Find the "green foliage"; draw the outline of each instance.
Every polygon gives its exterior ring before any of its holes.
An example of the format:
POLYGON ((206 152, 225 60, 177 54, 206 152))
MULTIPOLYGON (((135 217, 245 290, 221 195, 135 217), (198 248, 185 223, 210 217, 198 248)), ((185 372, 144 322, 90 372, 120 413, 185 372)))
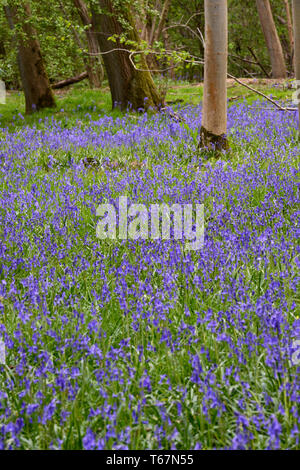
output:
MULTIPOLYGON (((111 0, 124 30, 118 40, 123 47, 133 50, 143 51, 151 58, 151 51, 155 53, 156 64, 151 67, 155 70, 163 70, 170 76, 184 77, 190 81, 203 79, 203 65, 198 61, 204 58, 203 44, 199 37, 204 33, 204 0, 189 1, 185 0, 173 0, 168 15, 165 32, 150 48, 145 38, 137 38, 132 36, 131 16, 133 12, 139 36, 145 28, 150 32, 154 23, 157 27, 161 12, 154 0, 135 0, 134 2, 126 0, 111 0)), ((28 0, 32 11, 31 23, 36 28, 50 81, 55 82, 82 72, 85 66, 83 59, 87 49, 85 30, 72 0, 51 0, 43 3, 38 0, 28 0), (79 47, 74 36, 76 30, 85 51, 79 47)), ((262 68, 270 72, 270 63, 255 4, 253 0, 228 0, 229 26, 229 72, 236 76, 265 76, 262 68), (252 53, 256 56, 262 67, 254 63, 256 60, 252 53)), ((13 33, 10 29, 4 13, 4 9, 0 7, 0 78, 6 82, 7 88, 20 88, 20 83, 16 57, 16 46, 13 33)), ((274 18, 283 47, 287 64, 290 69, 291 65, 284 1, 274 0, 271 3, 274 18)), ((100 11, 100 0, 86 0, 85 3, 90 10, 100 11)), ((117 40, 117 36, 111 36, 112 48, 117 40)), ((10 0, 10 4, 20 3, 16 0, 10 0)), ((133 56, 137 62, 139 57, 133 56)), ((6 3, 2 0, 1 5, 6 3)))

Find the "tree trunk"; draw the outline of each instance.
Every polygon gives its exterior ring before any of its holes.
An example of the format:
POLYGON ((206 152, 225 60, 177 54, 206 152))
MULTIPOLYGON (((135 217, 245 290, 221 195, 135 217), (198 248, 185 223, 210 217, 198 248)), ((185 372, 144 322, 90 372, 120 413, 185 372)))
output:
MULTIPOLYGON (((152 18, 152 22, 151 26, 149 30, 148 38, 148 42, 151 46, 153 43, 153 39, 155 32, 155 28, 157 20, 156 17, 152 18)), ((161 7, 161 1, 159 0, 157 0, 155 1, 154 10, 158 11, 161 7)))
POLYGON ((6 56, 6 52, 4 43, 1 39, 0 41, 0 55, 1 57, 5 57, 6 56))
POLYGON ((160 19, 157 28, 154 32, 153 36, 151 39, 150 46, 152 46, 155 41, 158 41, 165 25, 168 15, 171 3, 171 0, 165 0, 165 2, 162 9, 160 19))
MULTIPOLYGON (((150 35, 149 36, 149 40, 148 42, 151 49, 154 43, 159 40, 165 26, 167 20, 170 7, 171 3, 171 0, 165 0, 161 10, 159 21, 156 29, 155 28, 156 24, 156 20, 153 22, 150 35)), ((155 54, 150 53, 147 57, 147 63, 150 70, 156 70, 160 67, 155 54)), ((158 1, 157 4, 158 7, 158 1)))
MULTIPOLYGON (((169 77, 173 80, 175 80, 175 65, 173 60, 171 59, 170 61, 166 60, 163 61, 163 68, 169 68, 168 73, 169 77)), ((168 31, 169 30, 165 29, 162 31, 163 45, 165 50, 170 50, 170 41, 168 31)))
POLYGON ((290 54, 292 57, 293 53, 294 42, 293 33, 293 26, 292 22, 291 13, 290 9, 289 0, 284 0, 286 12, 287 20, 288 32, 290 47, 290 54))
POLYGON ((139 40, 132 16, 129 10, 128 4, 123 7, 121 12, 114 9, 111 0, 99 0, 99 5, 101 9, 101 13, 97 13, 93 10, 93 20, 96 28, 99 45, 102 53, 111 92, 113 107, 119 107, 122 109, 129 107, 135 110, 140 110, 150 108, 158 108, 164 103, 156 89, 145 59, 144 55, 140 53, 140 59, 137 67, 130 61, 130 54, 126 49, 129 47, 120 42, 120 37, 125 31, 118 13, 122 13, 122 18, 130 27, 129 31, 126 30, 128 39, 138 44, 139 40), (108 38, 116 34, 116 43, 112 42, 108 38))
POLYGON ((293 12, 294 34, 294 63, 296 83, 297 88, 298 92, 298 109, 299 131, 299 137, 300 135, 300 79, 300 0, 293 0, 293 12))
POLYGON ((140 8, 138 12, 136 12, 135 19, 135 23, 136 29, 141 39, 142 40, 148 42, 148 26, 149 28, 148 21, 148 16, 146 10, 145 0, 140 0, 139 7, 140 8))
POLYGON ((205 0, 205 50, 204 57, 205 61, 204 70, 204 90, 203 101, 202 124, 200 132, 200 140, 199 147, 219 150, 228 148, 226 136, 227 128, 227 89, 226 85, 227 75, 228 32, 227 19, 227 0, 205 0))
POLYGON ((25 96, 26 112, 28 114, 46 107, 55 107, 55 102, 54 97, 41 53, 40 46, 35 29, 30 23, 31 11, 28 3, 23 3, 21 8, 20 6, 16 7, 5 6, 5 10, 11 29, 15 29, 15 25, 20 24, 21 28, 21 34, 16 33, 18 46, 18 62, 22 84, 25 96))
POLYGON ((256 0, 256 3, 261 25, 265 39, 270 58, 272 69, 272 78, 285 78, 287 74, 286 69, 283 52, 279 37, 276 28, 273 17, 272 12, 270 5, 269 0, 256 0))
POLYGON ((80 16, 83 25, 87 27, 85 31, 87 40, 88 48, 88 59, 86 65, 89 81, 92 88, 100 88, 103 80, 104 74, 103 68, 101 62, 100 53, 101 53, 96 35, 96 33, 92 24, 92 19, 89 14, 87 7, 83 0, 74 0, 75 7, 76 7, 80 16))

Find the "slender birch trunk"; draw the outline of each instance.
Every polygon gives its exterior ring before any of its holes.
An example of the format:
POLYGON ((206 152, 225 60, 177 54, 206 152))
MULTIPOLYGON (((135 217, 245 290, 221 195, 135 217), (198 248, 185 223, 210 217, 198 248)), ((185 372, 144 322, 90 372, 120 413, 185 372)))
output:
POLYGON ((226 149, 228 145, 226 137, 227 127, 227 88, 226 83, 227 77, 228 31, 227 8, 227 0, 205 0, 205 46, 204 85, 202 125, 201 127, 199 147, 205 147, 209 149, 226 149))
POLYGON ((299 130, 299 137, 300 135, 300 79, 300 0, 293 0, 293 12, 294 34, 294 59, 295 77, 297 81, 298 97, 298 108, 299 130))

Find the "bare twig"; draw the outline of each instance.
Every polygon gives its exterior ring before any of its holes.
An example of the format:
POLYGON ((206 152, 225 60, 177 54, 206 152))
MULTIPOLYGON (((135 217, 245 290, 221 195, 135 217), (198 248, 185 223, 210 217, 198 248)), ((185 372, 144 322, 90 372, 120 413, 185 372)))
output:
MULTIPOLYGON (((162 53, 154 50, 149 49, 137 50, 131 50, 124 48, 113 48, 111 50, 99 53, 101 55, 105 55, 114 52, 118 51, 125 52, 129 54, 129 58, 132 65, 136 70, 141 71, 149 71, 149 69, 142 69, 137 67, 133 60, 133 55, 147 54, 151 53, 152 54, 162 54, 162 53)), ((187 59, 181 58, 182 62, 197 64, 204 64, 204 61, 193 56, 189 55, 192 59, 187 59)), ((151 69, 151 72, 163 72, 172 69, 176 67, 176 65, 174 66, 163 69, 151 69)), ((174 50, 164 50, 163 54, 170 56, 174 54, 174 50)), ((98 53, 93 53, 89 53, 89 55, 98 55, 98 53)))
POLYGON ((199 27, 198 26, 197 30, 201 39, 202 44, 204 49, 205 49, 205 40, 203 35, 199 27))
POLYGON ((263 93, 242 82, 239 79, 228 73, 227 74, 227 75, 241 85, 245 87, 259 95, 263 97, 267 100, 269 101, 282 111, 297 111, 297 108, 283 107, 275 101, 263 93))
POLYGON ((266 70, 262 64, 261 64, 253 50, 249 47, 248 48, 248 49, 251 54, 257 62, 257 64, 262 70, 266 75, 269 79, 270 77, 270 75, 266 70))
POLYGON ((235 58, 247 63, 255 65, 258 65, 256 61, 254 61, 247 59, 244 58, 230 53, 228 53, 228 56, 231 57, 235 58))
MULTIPOLYGON (((166 31, 173 28, 181 28, 186 29, 195 36, 198 37, 196 38, 202 42, 203 36, 201 35, 196 33, 191 27, 186 24, 177 23, 179 24, 174 24, 167 27, 162 30, 165 31, 166 31)), ((197 28, 198 33, 199 33, 199 28, 197 28)))
POLYGON ((182 22, 176 23, 175 25, 171 25, 168 27, 163 29, 173 28, 172 27, 180 25, 187 26, 190 22, 195 16, 203 15, 205 13, 203 12, 197 12, 190 16, 190 18, 184 23, 180 23, 182 22))
POLYGON ((236 63, 235 60, 232 59, 230 55, 228 58, 230 62, 231 62, 237 66, 238 67, 242 69, 244 73, 245 71, 246 75, 253 77, 253 73, 250 72, 241 65, 236 63))
POLYGON ((200 28, 197 28, 198 34, 189 26, 189 23, 192 19, 193 18, 198 15, 203 15, 203 12, 198 12, 194 14, 184 23, 179 22, 172 25, 168 26, 163 29, 163 31, 165 31, 169 29, 178 28, 178 27, 187 29, 189 31, 201 41, 204 48, 205 44, 204 39, 202 34, 200 28))
MULTIPOLYGON (((245 87, 255 93, 261 96, 273 104, 277 108, 282 111, 297 111, 297 108, 285 107, 282 106, 268 96, 252 87, 244 83, 240 80, 227 72, 227 76, 231 78, 241 85, 245 87)), ((133 60, 133 56, 138 54, 153 53, 157 53, 156 51, 146 50, 135 51, 129 50, 125 48, 115 48, 107 51, 99 53, 102 55, 114 52, 115 51, 121 51, 129 53, 129 59, 132 65, 136 70, 141 71, 149 71, 149 69, 141 69, 137 67, 133 60)), ((199 64, 203 65, 205 60, 199 59, 195 60, 194 56, 190 56, 192 60, 181 58, 182 61, 188 63, 199 64)), ((166 69, 153 70, 151 71, 160 72, 172 69, 174 66, 166 69)), ((170 56, 175 51, 169 51, 165 50, 163 53, 170 56)), ((97 55, 96 53, 92 55, 97 55)))

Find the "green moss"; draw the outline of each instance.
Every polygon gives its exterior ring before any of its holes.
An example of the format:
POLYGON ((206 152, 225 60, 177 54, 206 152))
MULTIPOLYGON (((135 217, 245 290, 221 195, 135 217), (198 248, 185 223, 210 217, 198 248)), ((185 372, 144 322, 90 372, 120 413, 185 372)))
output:
POLYGON ((200 133, 200 137, 199 148, 208 149, 209 151, 213 150, 216 151, 229 150, 229 147, 227 139, 226 134, 217 135, 212 133, 206 129, 202 126, 201 125, 200 133))

